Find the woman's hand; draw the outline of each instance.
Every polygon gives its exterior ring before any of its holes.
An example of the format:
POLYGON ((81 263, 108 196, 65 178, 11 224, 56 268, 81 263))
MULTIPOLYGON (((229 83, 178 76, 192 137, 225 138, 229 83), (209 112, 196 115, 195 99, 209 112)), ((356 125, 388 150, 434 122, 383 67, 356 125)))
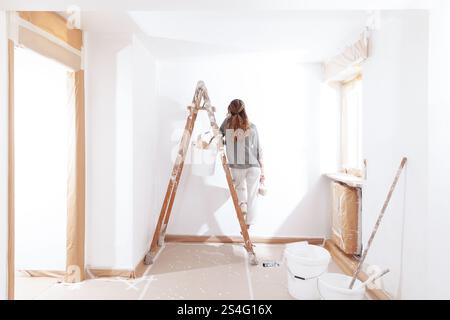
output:
POLYGON ((260 167, 260 183, 263 184, 265 180, 265 170, 264 163, 262 159, 257 160, 259 161, 260 167))

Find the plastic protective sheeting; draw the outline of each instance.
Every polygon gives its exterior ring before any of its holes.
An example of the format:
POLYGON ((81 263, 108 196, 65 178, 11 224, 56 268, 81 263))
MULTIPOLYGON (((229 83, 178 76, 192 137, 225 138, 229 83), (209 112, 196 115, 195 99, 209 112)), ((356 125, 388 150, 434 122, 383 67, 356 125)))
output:
POLYGON ((81 50, 82 46, 82 34, 81 30, 68 28, 67 25, 66 19, 54 12, 42 11, 19 11, 18 14, 20 18, 32 24, 46 32, 56 37, 70 46, 76 49, 81 50))
POLYGON ((356 41, 353 45, 346 47, 344 51, 340 54, 332 58, 328 61, 324 63, 324 75, 326 81, 340 81, 348 79, 355 75, 359 72, 359 64, 366 60, 369 55, 369 39, 365 32, 363 33, 358 41, 356 41))
POLYGON ((82 31, 68 28, 65 18, 61 17, 56 12, 36 11, 32 12, 10 12, 8 16, 8 28, 9 38, 17 45, 24 46, 49 58, 57 61, 76 71, 82 68, 82 31))
POLYGON ((74 70, 81 70, 81 57, 50 40, 45 37, 26 28, 19 25, 19 43, 24 46, 49 58, 59 62, 74 70))
POLYGON ((359 188, 350 187, 344 184, 336 182, 331 183, 332 189, 333 204, 332 215, 332 240, 341 250, 347 254, 361 254, 361 243, 360 220, 361 189, 359 188))
POLYGON ((84 250, 85 242, 85 122, 84 99, 84 72, 81 68, 81 54, 76 51, 81 49, 82 43, 82 31, 71 31, 58 21, 56 13, 33 12, 27 13, 20 13, 21 18, 41 30, 31 30, 19 25, 18 17, 12 11, 8 18, 8 58, 9 62, 8 73, 8 195, 8 286, 8 299, 14 299, 14 279, 15 275, 14 252, 14 126, 14 44, 23 45, 39 53, 56 60, 76 71, 70 74, 69 84, 71 88, 71 117, 70 146, 68 190, 67 249, 67 272, 65 280, 69 282, 77 282, 85 279, 85 270, 84 250), (46 32, 57 38, 63 43, 68 45, 70 50, 47 37, 42 35, 46 32), (50 15, 54 15, 52 23, 48 25, 50 15), (63 38, 66 33, 67 39, 63 38))
POLYGON ((78 282, 85 279, 85 258, 84 254, 85 238, 85 119, 84 96, 84 71, 80 70, 69 74, 69 91, 71 99, 70 115, 69 146, 70 153, 69 157, 68 174, 68 191, 67 242, 66 282, 78 282))

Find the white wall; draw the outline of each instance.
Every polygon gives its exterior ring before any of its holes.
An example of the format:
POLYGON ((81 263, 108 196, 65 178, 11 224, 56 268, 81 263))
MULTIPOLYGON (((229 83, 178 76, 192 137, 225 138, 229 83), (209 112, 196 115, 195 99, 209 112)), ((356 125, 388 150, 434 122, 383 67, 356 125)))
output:
POLYGON ((448 77, 450 73, 450 38, 449 34, 450 26, 450 5, 448 1, 442 0, 437 8, 430 11, 430 45, 429 102, 428 111, 429 135, 428 139, 429 147, 428 167, 429 173, 428 198, 428 231, 426 259, 427 263, 427 297, 433 299, 450 299, 450 275, 448 271, 450 267, 450 242, 447 237, 450 229, 450 199, 448 195, 450 188, 450 167, 448 163, 450 156, 450 128, 448 124, 450 117, 450 92, 448 86, 448 77))
POLYGON ((159 146, 157 133, 158 119, 156 114, 157 64, 154 58, 139 39, 135 35, 133 45, 133 100, 133 151, 134 159, 132 176, 134 180, 133 188, 134 192, 133 198, 134 204, 133 209, 134 213, 133 230, 134 239, 133 242, 133 261, 135 266, 144 256, 148 250, 156 223, 159 212, 158 204, 156 203, 155 198, 160 191, 155 189, 156 183, 155 178, 157 169, 156 162, 159 156, 159 146))
POLYGON ((132 58, 133 48, 131 44, 117 52, 116 61, 115 96, 116 100, 115 111, 115 199, 115 237, 116 267, 131 268, 133 239, 131 235, 133 234, 133 178, 132 174, 134 157, 133 152, 133 89, 132 58), (118 259, 120 257, 120 264, 118 259))
POLYGON ((131 34, 121 34, 87 33, 86 38, 86 68, 87 170, 87 247, 87 266, 93 268, 133 269, 144 255, 149 243, 149 233, 151 233, 152 177, 153 131, 151 112, 155 87, 156 63, 137 37, 131 34))
POLYGON ((129 37, 118 37, 118 35, 109 35, 86 33, 85 38, 86 55, 85 59, 86 79, 86 172, 86 265, 91 266, 104 267, 121 266, 128 263, 122 256, 123 252, 116 252, 117 241, 115 236, 116 230, 116 145, 116 111, 117 106, 116 97, 117 54, 120 50, 128 46, 131 41, 129 37))
MULTIPOLYGON (((226 114, 229 102, 236 97, 245 101, 250 120, 257 125, 265 156, 268 195, 260 200, 260 222, 250 229, 253 236, 299 236, 322 237, 327 235, 329 228, 330 203, 329 184, 320 174, 336 169, 337 128, 335 118, 331 120, 333 114, 337 116, 336 98, 329 95, 321 102, 321 70, 318 65, 301 65, 278 56, 278 60, 259 55, 239 55, 186 60, 169 60, 160 62, 159 77, 159 95, 158 108, 159 112, 158 187, 157 203, 161 205, 172 164, 170 155, 175 153, 186 117, 186 105, 190 104, 197 80, 204 80, 213 104, 217 109, 216 115, 220 126, 226 114), (332 152, 332 157, 325 161, 324 152, 332 152), (325 125, 332 123, 331 128, 325 125)), ((168 232, 172 234, 211 235, 239 235, 240 232, 221 165, 216 162, 216 174, 212 177, 202 178, 191 175, 189 165, 185 166, 175 202, 168 232)), ((209 130, 209 122, 205 114, 199 114, 194 135, 209 130)))
POLYGON ((408 157, 407 167, 400 180, 369 254, 367 261, 385 268, 390 268, 391 272, 384 278, 385 288, 397 298, 420 298, 424 296, 425 248, 425 228, 428 204, 427 189, 428 167, 427 147, 428 141, 427 106, 428 20, 426 11, 408 11, 404 12, 382 12, 381 17, 381 29, 374 31, 370 58, 363 66, 363 155, 368 161, 368 181, 363 193, 363 243, 366 243, 383 203, 402 157, 408 157))

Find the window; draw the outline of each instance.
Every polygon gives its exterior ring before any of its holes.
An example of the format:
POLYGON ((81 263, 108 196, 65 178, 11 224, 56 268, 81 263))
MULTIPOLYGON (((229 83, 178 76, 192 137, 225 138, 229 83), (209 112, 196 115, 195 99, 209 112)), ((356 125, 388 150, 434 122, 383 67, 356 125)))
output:
POLYGON ((354 79, 343 83, 342 86, 342 98, 341 121, 341 165, 344 172, 361 176, 362 174, 363 166, 361 144, 361 115, 362 93, 361 77, 359 76, 354 79))

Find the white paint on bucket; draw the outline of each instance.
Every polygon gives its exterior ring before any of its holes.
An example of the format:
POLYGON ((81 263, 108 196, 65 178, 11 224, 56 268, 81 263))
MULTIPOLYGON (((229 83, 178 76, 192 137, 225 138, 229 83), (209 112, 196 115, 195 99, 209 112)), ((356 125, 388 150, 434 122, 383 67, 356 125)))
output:
POLYGON ((205 148, 201 148, 196 142, 192 142, 192 150, 191 154, 192 158, 191 160, 192 166, 191 165, 192 174, 194 175, 203 177, 208 176, 213 176, 215 171, 215 166, 216 162, 217 154, 218 153, 216 144, 212 144, 205 148))

